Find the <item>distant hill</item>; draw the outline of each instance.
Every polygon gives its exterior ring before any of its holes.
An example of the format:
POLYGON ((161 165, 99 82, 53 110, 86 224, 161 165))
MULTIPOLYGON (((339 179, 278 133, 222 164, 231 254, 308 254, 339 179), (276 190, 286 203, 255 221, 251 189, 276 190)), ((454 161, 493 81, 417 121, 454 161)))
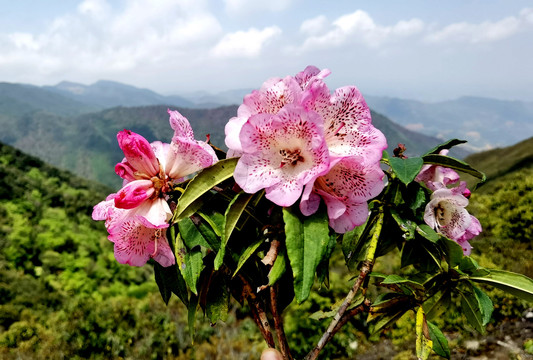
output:
POLYGON ((517 272, 533 277, 533 162, 533 137, 509 147, 496 149, 470 155, 465 160, 477 169, 485 172, 488 179, 486 184, 478 188, 472 195, 468 209, 473 214, 479 219, 483 227, 483 232, 472 243, 475 252, 481 255, 483 259, 490 259, 489 264, 502 264, 506 270, 517 272))
POLYGON ((119 106, 138 106, 166 104, 181 107, 196 107, 194 103, 178 96, 164 96, 150 90, 138 88, 133 86, 111 81, 101 80, 91 85, 86 85, 65 81, 53 86, 45 86, 43 89, 60 94, 67 97, 82 103, 95 106, 102 108, 107 108, 119 106))
POLYGON ((508 174, 528 168, 533 168, 533 137, 508 147, 494 149, 469 155, 465 160, 475 168, 485 173, 488 180, 488 184, 481 187, 480 190, 485 191, 484 188, 489 186, 491 181, 499 179, 508 174))
POLYGON ((464 97, 454 100, 431 103, 387 97, 365 96, 365 98, 372 109, 383 114, 395 122, 410 129, 441 139, 458 138, 468 140, 468 147, 473 151, 479 151, 499 147, 512 145, 533 135, 533 102, 508 101, 476 97, 464 97))
POLYGON ((18 116, 39 110, 59 115, 65 116, 78 115, 83 113, 101 109, 101 107, 92 105, 49 91, 43 90, 43 88, 31 85, 2 82, 0 82, 0 125, 3 118, 6 119, 10 116, 18 116))
MULTIPOLYGON (((168 122, 167 108, 177 109, 189 119, 198 139, 205 139, 206 134, 210 134, 212 143, 224 149, 224 127, 228 120, 237 114, 237 105, 225 106, 213 108, 189 108, 176 106, 179 98, 165 97, 146 89, 140 89, 123 84, 106 81, 101 81, 89 86, 66 82, 61 83, 54 87, 39 87, 17 84, 0 83, 0 141, 14 146, 49 163, 69 170, 83 177, 99 181, 109 186, 116 187, 120 186, 120 179, 113 173, 114 165, 123 158, 116 141, 116 132, 126 128, 141 134, 150 141, 159 140, 169 142, 173 133, 168 122), (123 106, 110 108, 103 110, 105 106, 118 103, 131 104, 149 104, 145 106, 127 107, 123 106)), ((408 156, 421 154, 437 144, 440 140, 406 129, 373 111, 372 115, 375 126, 384 132, 388 140, 390 152, 399 143, 406 144, 408 156)), ((459 148, 454 155, 461 158, 468 154, 459 148)))

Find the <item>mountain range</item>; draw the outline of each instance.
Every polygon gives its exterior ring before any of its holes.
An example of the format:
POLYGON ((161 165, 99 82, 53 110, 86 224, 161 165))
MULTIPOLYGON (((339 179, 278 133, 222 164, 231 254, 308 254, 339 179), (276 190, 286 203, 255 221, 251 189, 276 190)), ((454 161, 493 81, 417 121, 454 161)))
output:
MULTIPOLYGON (((149 90, 109 81, 100 81, 89 86, 68 82, 63 82, 55 86, 40 87, 22 84, 0 83, 0 141, 14 146, 49 163, 72 171, 81 176, 99 181, 109 186, 118 187, 121 180, 113 173, 114 164, 123 158, 115 137, 117 132, 125 128, 139 133, 149 140, 170 141, 172 132, 168 123, 167 108, 177 109, 190 121, 198 139, 203 139, 210 133, 212 143, 224 149, 224 126, 229 119, 237 114, 237 105, 215 106, 217 97, 202 97, 209 103, 207 108, 197 108, 201 106, 179 96, 163 96, 149 90)), ((402 126, 377 112, 372 112, 373 124, 387 136, 390 152, 399 142, 407 146, 407 156, 420 155, 440 142, 438 138, 425 135, 402 126)), ((467 155, 468 151, 458 149, 453 155, 461 158, 467 155)), ((233 92, 225 92, 226 99, 230 99, 245 89, 233 92)))

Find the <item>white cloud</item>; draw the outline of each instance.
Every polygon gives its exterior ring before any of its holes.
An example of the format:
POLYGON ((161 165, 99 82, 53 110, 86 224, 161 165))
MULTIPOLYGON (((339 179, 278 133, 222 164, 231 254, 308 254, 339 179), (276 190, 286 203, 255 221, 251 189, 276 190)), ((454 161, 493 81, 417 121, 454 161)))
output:
MULTIPOLYGON (((324 48, 340 46, 352 42, 359 42, 371 47, 378 47, 385 42, 390 40, 414 35, 423 31, 424 27, 424 23, 419 19, 403 20, 391 26, 382 26, 377 24, 368 13, 362 10, 357 10, 355 12, 341 16, 332 22, 329 26, 329 30, 322 35, 316 35, 316 33, 306 39, 301 49, 306 50, 318 48, 324 48)), ((315 19, 310 19, 303 23, 301 27, 310 27, 315 19)))
POLYGON ((239 31, 225 35, 212 50, 212 54, 216 57, 226 57, 241 58, 246 57, 251 58, 256 57, 260 54, 263 47, 268 41, 280 35, 282 32, 280 28, 276 26, 272 26, 259 30, 253 27, 247 31, 239 31))
POLYGON ((494 22, 487 21, 475 24, 466 22, 454 23, 447 26, 440 30, 435 31, 427 35, 425 39, 429 43, 452 42, 475 43, 489 42, 498 41, 510 37, 532 25, 533 25, 533 9, 523 9, 518 16, 510 16, 494 22))
POLYGON ((23 63, 29 68, 40 69, 43 77, 55 74, 74 72, 91 78, 96 74, 100 77, 141 68, 148 63, 152 65, 164 62, 176 64, 185 59, 185 55, 198 59, 203 51, 208 48, 219 39, 222 33, 222 28, 215 16, 209 12, 205 1, 184 0, 180 1, 160 0, 156 4, 147 0, 126 0, 123 8, 114 11, 105 0, 84 0, 77 8, 75 12, 55 18, 45 31, 38 34, 22 33, 0 34, 0 64, 17 68, 23 63))
POLYGON ((321 15, 314 18, 306 20, 301 24, 300 28, 300 32, 301 32, 308 35, 317 35, 324 31, 327 27, 328 26, 327 19, 324 15, 321 15))
POLYGON ((288 9, 294 0, 261 0, 257 1, 249 0, 224 0, 226 12, 232 15, 237 16, 248 15, 265 11, 274 12, 278 12, 288 9))

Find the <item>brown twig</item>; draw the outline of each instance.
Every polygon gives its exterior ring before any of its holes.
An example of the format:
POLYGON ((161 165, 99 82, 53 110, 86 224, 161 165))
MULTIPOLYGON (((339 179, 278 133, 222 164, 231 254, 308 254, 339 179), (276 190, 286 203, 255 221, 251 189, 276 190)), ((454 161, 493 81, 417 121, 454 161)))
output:
POLYGON ((369 246, 358 277, 352 288, 344 300, 342 304, 333 318, 327 330, 317 344, 307 355, 303 360, 315 360, 320 352, 333 336, 342 326, 335 330, 339 324, 350 304, 369 273, 371 272, 374 264, 375 253, 383 224, 384 215, 382 209, 380 209, 374 232, 370 241, 369 246))
POLYGON ((339 324, 345 313, 366 277, 371 271, 373 266, 373 262, 365 261, 362 267, 359 275, 354 285, 346 297, 335 315, 332 320, 328 328, 322 337, 314 348, 307 355, 304 359, 307 360, 315 360, 320 352, 333 336, 340 328, 342 326, 337 327, 339 324))
POLYGON ((270 324, 267 317, 265 312, 259 299, 253 290, 250 284, 242 274, 238 274, 239 279, 243 282, 243 295, 247 300, 251 308, 252 314, 255 321, 265 341, 269 347, 275 348, 275 344, 273 336, 270 328, 270 324))
POLYGON ((281 243, 278 239, 274 239, 271 241, 271 245, 269 250, 265 256, 261 261, 264 264, 268 266, 273 266, 274 263, 278 255, 281 243))
POLYGON ((292 360, 292 358, 286 336, 284 331, 283 324, 281 317, 278 310, 277 301, 277 291, 279 288, 278 284, 274 284, 274 285, 270 287, 270 307, 273 318, 276 335, 281 352, 284 360, 292 360))
POLYGON ((365 299, 363 303, 363 304, 360 305, 352 309, 345 313, 339 322, 335 327, 332 332, 332 336, 333 336, 352 318, 356 315, 364 311, 368 311, 370 308, 371 302, 369 299, 365 299))

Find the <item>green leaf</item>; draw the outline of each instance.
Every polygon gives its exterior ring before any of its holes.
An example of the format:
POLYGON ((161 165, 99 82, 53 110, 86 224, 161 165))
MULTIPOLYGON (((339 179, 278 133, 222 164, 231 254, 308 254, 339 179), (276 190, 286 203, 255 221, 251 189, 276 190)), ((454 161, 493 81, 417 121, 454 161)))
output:
POLYGON ((200 233, 204 238, 209 245, 210 248, 216 252, 218 252, 220 247, 220 243, 221 241, 219 236, 217 236, 215 231, 210 225, 206 223, 205 219, 195 214, 191 218, 191 219, 197 228, 200 233))
POLYGON ((275 284, 282 276, 285 272, 286 270, 287 258, 286 251, 284 248, 283 250, 279 252, 274 263, 274 264, 269 272, 268 276, 269 280, 269 286, 271 286, 275 284))
POLYGON ((190 218, 185 218, 178 222, 179 233, 181 234, 182 239, 186 246, 189 249, 199 245, 208 248, 212 248, 202 235, 201 233, 190 218))
POLYGON ((346 232, 343 236, 342 243, 341 247, 345 258, 346 264, 349 270, 354 272, 357 270, 357 266, 359 262, 365 259, 366 251, 368 247, 369 243, 363 240, 367 239, 363 235, 368 224, 368 218, 366 223, 360 226, 356 226, 353 230, 346 232))
POLYGON ((482 326, 486 326, 490 320, 494 307, 492 302, 490 298, 481 290, 473 285, 474 294, 478 302, 482 317, 482 326))
POLYGON ((405 159, 393 157, 389 159, 390 165, 398 177, 403 183, 407 185, 413 181, 420 171, 422 167, 424 162, 422 158, 418 157, 407 158, 405 159))
POLYGON ((189 334, 191 338, 191 343, 194 343, 195 331, 196 315, 199 302, 199 300, 198 296, 192 295, 191 296, 189 300, 188 311, 188 322, 189 334))
POLYGON ((476 329, 479 333, 484 334, 485 330, 483 322, 483 316, 481 312, 479 301, 473 292, 460 292, 461 296, 461 309, 463 313, 467 319, 469 324, 476 329))
POLYGON ((428 319, 433 319, 437 317, 445 311, 448 310, 451 304, 451 292, 448 288, 441 293, 441 295, 434 302, 430 303, 426 302, 424 310, 428 319))
POLYGON ((235 276, 244 264, 257 249, 264 241, 264 239, 263 238, 259 238, 245 249, 241 255, 238 262, 237 267, 233 275, 234 276, 235 276))
POLYGON ((324 284, 329 289, 329 262, 334 249, 337 243, 337 234, 331 234, 329 237, 329 242, 320 262, 317 267, 317 278, 319 284, 324 284))
POLYGON ((390 213, 392 217, 396 222, 404 234, 403 236, 405 240, 409 241, 415 237, 414 233, 416 229, 416 223, 408 219, 404 219, 395 209, 391 208, 390 213))
POLYGON ((159 263, 155 262, 154 267, 155 279, 160 291, 162 297, 164 301, 167 305, 172 293, 178 296, 183 303, 187 306, 188 302, 188 293, 186 284, 181 274, 178 269, 177 265, 173 265, 168 267, 162 267, 159 263))
POLYGON ((459 244, 452 240, 448 239, 444 237, 440 237, 440 245, 444 252, 446 260, 451 267, 458 266, 461 262, 463 258, 463 249, 459 244))
POLYGON ((472 258, 468 256, 464 256, 461 260, 459 264, 459 270, 460 270, 465 273, 471 274, 478 270, 480 267, 476 261, 472 258))
POLYGON ((525 299, 526 301, 533 302, 533 280, 524 275, 501 270, 487 269, 489 273, 482 276, 475 276, 469 277, 470 280, 491 285, 516 296, 525 299))
POLYGON ((192 179, 188 184, 184 192, 179 199, 172 221, 174 223, 185 217, 193 215, 186 211, 192 204, 204 194, 212 189, 216 185, 233 176, 234 169, 239 159, 237 158, 232 158, 219 161, 210 167, 203 170, 192 179))
POLYGON ((167 280, 161 270, 166 268, 162 267, 159 263, 155 262, 154 267, 154 272, 156 284, 157 284, 162 298, 166 305, 168 305, 169 300, 172 294, 172 292, 169 285, 167 280))
MULTIPOLYGON (((392 309, 394 311, 389 311, 381 316, 374 317, 378 319, 370 329, 370 334, 373 334, 390 325, 401 318, 405 313, 405 312, 409 310, 409 306, 405 305, 403 306, 399 306, 392 309)), ((370 318, 370 313, 369 316, 370 318)), ((370 321, 372 320, 367 320, 370 321)))
POLYGON ((430 154, 423 156, 423 164, 428 164, 437 165, 449 168, 463 172, 471 175, 477 178, 481 179, 481 183, 485 182, 486 178, 485 174, 473 168, 468 164, 460 160, 450 157, 442 155, 434 154, 430 154))
POLYGON ((416 314, 415 330, 416 334, 416 355, 419 360, 426 360, 429 356, 433 347, 433 342, 430 337, 429 332, 428 326, 422 306, 421 308, 420 306, 416 314))
POLYGON ((175 253, 178 267, 186 283, 191 291, 196 295, 198 295, 197 290, 197 283, 201 272, 204 267, 203 262, 203 258, 200 246, 197 246, 192 249, 187 249, 185 246, 180 234, 178 234, 176 238, 175 253))
POLYGON ((454 146, 466 143, 468 142, 466 140, 452 139, 446 142, 439 145, 438 145, 427 152, 424 156, 432 154, 439 154, 440 151, 445 149, 449 149, 453 147, 454 146))
POLYGON ((226 246, 233 231, 236 225, 247 206, 254 194, 238 193, 232 200, 229 204, 224 216, 224 223, 221 244, 220 249, 214 261, 214 269, 218 270, 222 263, 225 255, 226 246))
POLYGON ((432 228, 425 224, 420 224, 416 229, 417 233, 419 234, 426 239, 434 243, 437 243, 439 239, 439 236, 432 228))
POLYGON ((437 326, 431 322, 427 321, 429 332, 430 337, 433 343, 433 351, 438 355, 447 359, 450 359, 450 351, 447 339, 437 326))
POLYGON ((210 283, 207 295, 206 304, 206 314, 210 321, 211 325, 215 325, 218 320, 226 321, 228 316, 229 302, 229 293, 225 279, 223 274, 218 273, 213 279, 210 283))
POLYGON ((329 240, 329 229, 327 215, 325 211, 320 211, 308 217, 302 222, 297 215, 287 208, 283 208, 283 216, 285 224, 286 242, 287 253, 291 266, 294 278, 295 297, 299 304, 308 298, 314 281, 316 269, 322 258, 328 246, 329 240))
POLYGON ((400 276, 395 274, 391 274, 386 277, 383 281, 380 282, 383 284, 402 284, 411 285, 417 288, 421 288, 422 289, 424 288, 422 284, 418 283, 417 282, 400 276))

